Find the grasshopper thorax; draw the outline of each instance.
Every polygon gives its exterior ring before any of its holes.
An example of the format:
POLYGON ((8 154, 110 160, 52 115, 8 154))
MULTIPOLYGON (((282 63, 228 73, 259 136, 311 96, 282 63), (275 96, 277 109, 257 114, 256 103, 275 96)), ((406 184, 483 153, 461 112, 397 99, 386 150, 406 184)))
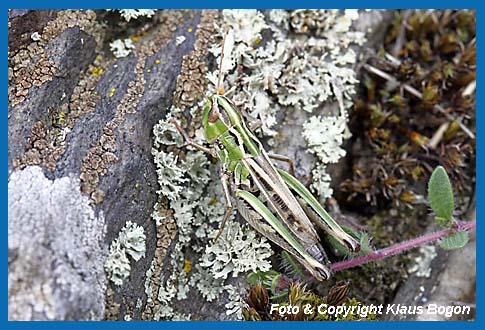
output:
POLYGON ((210 97, 204 106, 204 111, 202 119, 202 124, 207 142, 212 143, 218 138, 232 127, 237 126, 242 122, 242 116, 232 103, 223 95, 215 94, 210 97))

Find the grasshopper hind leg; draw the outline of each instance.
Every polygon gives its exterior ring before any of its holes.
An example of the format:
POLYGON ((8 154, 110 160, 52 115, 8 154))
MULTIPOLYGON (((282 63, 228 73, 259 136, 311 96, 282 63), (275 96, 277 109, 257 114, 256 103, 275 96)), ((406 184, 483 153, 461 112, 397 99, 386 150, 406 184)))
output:
MULTIPOLYGON (((299 243, 292 238, 289 232, 285 233, 286 229, 282 228, 284 226, 277 224, 280 222, 272 214, 270 210, 265 207, 262 202, 253 195, 247 191, 235 190, 238 212, 253 228, 295 257, 297 261, 301 263, 317 280, 324 281, 328 280, 331 276, 331 272, 328 266, 328 261, 322 262, 318 261, 311 253, 306 251, 299 243)), ((315 254, 321 258, 321 251, 315 254)))

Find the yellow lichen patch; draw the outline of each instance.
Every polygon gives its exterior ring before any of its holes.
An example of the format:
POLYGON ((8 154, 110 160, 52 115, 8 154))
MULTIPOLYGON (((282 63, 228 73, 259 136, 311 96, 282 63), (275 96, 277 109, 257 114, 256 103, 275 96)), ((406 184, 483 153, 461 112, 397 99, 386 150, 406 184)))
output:
POLYGON ((192 262, 188 260, 184 260, 184 267, 183 269, 185 273, 189 273, 192 269, 192 262))
POLYGON ((140 36, 134 35, 135 36, 131 36, 130 39, 135 42, 140 40, 140 36))
POLYGON ((91 71, 91 74, 94 76, 98 77, 102 75, 104 71, 102 68, 98 67, 93 67, 91 71))
POLYGON ((109 97, 113 97, 115 93, 116 89, 117 88, 112 87, 114 88, 111 88, 109 95, 109 97))

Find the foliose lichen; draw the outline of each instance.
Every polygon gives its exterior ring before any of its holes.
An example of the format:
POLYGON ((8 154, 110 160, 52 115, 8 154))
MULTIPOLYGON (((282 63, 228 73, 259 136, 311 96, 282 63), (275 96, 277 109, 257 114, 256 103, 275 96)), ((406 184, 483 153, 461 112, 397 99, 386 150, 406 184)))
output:
POLYGON ((131 268, 128 256, 129 254, 135 262, 145 256, 145 249, 146 251, 145 241, 146 237, 144 232, 144 228, 128 220, 126 224, 119 233, 119 237, 112 241, 108 258, 105 264, 105 268, 110 280, 116 285, 121 286, 124 280, 129 276, 131 268))
POLYGON ((110 251, 109 256, 105 264, 105 269, 108 274, 109 278, 115 285, 120 286, 123 284, 124 279, 128 277, 130 273, 131 269, 130 262, 126 254, 125 249, 121 245, 118 239, 115 239, 110 246, 110 251))
POLYGON ((122 39, 117 39, 109 44, 111 50, 116 58, 120 58, 128 56, 135 47, 134 43, 131 39, 127 38, 128 39, 120 40, 122 39))
POLYGON ((346 154, 345 150, 341 147, 344 139, 344 134, 347 127, 346 118, 333 116, 328 117, 314 116, 304 124, 303 135, 309 147, 310 151, 314 153, 322 163, 326 164, 331 163, 335 163, 346 154))
POLYGON ((258 235, 253 231, 244 231, 241 225, 237 222, 230 222, 224 229, 224 236, 220 237, 217 244, 206 246, 205 253, 202 257, 200 265, 210 270, 214 278, 226 278, 231 273, 235 277, 242 273, 259 270, 266 271, 271 268, 271 264, 268 259, 272 254, 270 245, 264 238, 258 235))
POLYGON ((155 14, 156 10, 148 9, 122 9, 118 10, 121 16, 128 22, 132 19, 136 19, 144 16, 148 18, 152 17, 155 14))
MULTIPOLYGON (((275 125, 278 112, 284 109, 313 113, 320 110, 327 101, 337 101, 339 110, 335 113, 323 117, 319 115, 310 119, 304 127, 304 135, 312 152, 317 155, 317 167, 313 170, 314 182, 312 189, 323 197, 331 197, 332 191, 329 187, 329 178, 324 165, 337 162, 345 153, 341 146, 344 139, 349 137, 347 125, 347 109, 352 105, 351 97, 355 92, 357 82, 355 70, 349 66, 356 62, 356 54, 350 45, 361 45, 366 40, 363 32, 352 31, 352 22, 358 18, 358 10, 298 10, 294 11, 272 10, 267 13, 268 20, 260 11, 236 10, 223 11, 226 24, 230 27, 226 39, 224 61, 222 68, 223 80, 235 103, 253 117, 262 121, 261 134, 271 137, 278 135, 275 125), (273 38, 263 45, 261 41, 261 33, 266 30, 272 32, 273 38), (288 31, 292 31, 296 34, 290 37, 288 31), (239 67, 245 70, 235 70, 239 67)), ((210 51, 220 60, 221 46, 214 46, 210 51)), ((218 72, 208 73, 208 79, 215 85, 217 80, 218 72)), ((272 139, 267 142, 272 145, 272 139)))

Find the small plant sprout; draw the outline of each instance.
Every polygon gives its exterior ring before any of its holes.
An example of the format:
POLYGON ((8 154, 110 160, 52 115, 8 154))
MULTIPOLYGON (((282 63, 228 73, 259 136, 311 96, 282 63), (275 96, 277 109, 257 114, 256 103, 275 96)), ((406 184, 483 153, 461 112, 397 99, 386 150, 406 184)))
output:
POLYGON ((361 265, 371 261, 382 259, 437 240, 441 240, 440 245, 444 250, 452 250, 461 248, 465 246, 469 239, 468 231, 474 230, 476 226, 476 220, 466 222, 456 220, 452 217, 454 206, 453 192, 449 178, 446 172, 442 166, 438 166, 431 175, 428 186, 428 197, 431 208, 436 215, 435 219, 437 223, 445 228, 437 232, 430 233, 383 249, 377 250, 365 255, 359 256, 355 258, 333 264, 331 267, 333 271, 341 270, 361 265))
POLYGON ((444 227, 448 227, 453 231, 443 238, 440 245, 443 249, 450 250, 461 248, 465 246, 469 239, 468 233, 465 231, 455 229, 456 222, 453 218, 454 204, 453 190, 448 176, 445 170, 442 166, 438 166, 434 171, 431 176, 428 187, 428 197, 431 208, 436 215, 435 219, 437 223, 444 227))

